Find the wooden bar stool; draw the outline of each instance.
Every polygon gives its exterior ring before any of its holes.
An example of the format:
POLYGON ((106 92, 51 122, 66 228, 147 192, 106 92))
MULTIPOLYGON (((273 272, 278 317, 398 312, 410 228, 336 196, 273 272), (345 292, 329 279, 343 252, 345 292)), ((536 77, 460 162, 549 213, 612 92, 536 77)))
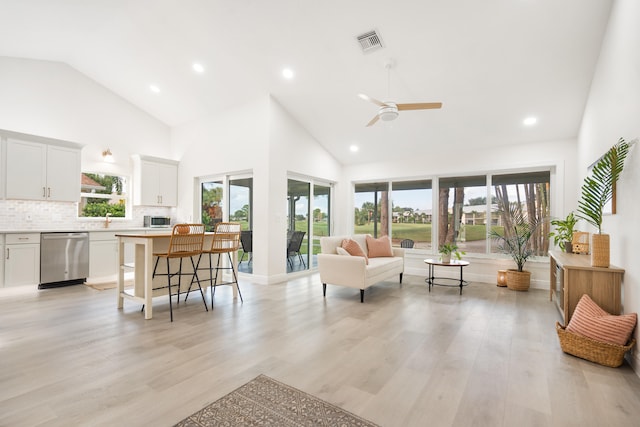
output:
POLYGON ((241 301, 243 301, 238 282, 234 264, 231 254, 239 250, 241 229, 240 223, 230 222, 221 222, 216 224, 210 247, 202 249, 202 255, 208 255, 209 259, 209 267, 200 267, 200 259, 198 262, 198 270, 203 270, 208 269, 210 274, 209 278, 210 284, 211 304, 213 310, 213 301, 216 286, 235 284, 237 288, 241 301), (219 270, 231 270, 233 280, 231 281, 218 283, 218 274, 219 270), (222 254, 227 254, 229 262, 229 267, 221 266, 221 262, 222 254), (218 255, 216 266, 213 266, 212 257, 213 253, 218 255))
MULTIPOLYGON (((205 298, 197 276, 197 266, 193 259, 194 256, 201 257, 204 240, 205 227, 204 224, 177 224, 173 227, 169 246, 166 252, 153 253, 157 257, 153 273, 153 277, 160 276, 167 276, 167 286, 169 295, 170 313, 171 322, 173 321, 172 300, 172 277, 178 276, 177 290, 178 304, 180 295, 182 275, 190 275, 190 273, 183 273, 182 268, 183 258, 190 258, 193 270, 193 274, 188 292, 195 281, 197 283, 207 312, 208 309, 205 298), (158 273, 157 269, 159 261, 162 257, 166 260, 167 273, 158 273), (179 259, 178 271, 171 272, 170 264, 170 259, 179 259)), ((153 289, 162 289, 166 286, 164 286, 153 289)))

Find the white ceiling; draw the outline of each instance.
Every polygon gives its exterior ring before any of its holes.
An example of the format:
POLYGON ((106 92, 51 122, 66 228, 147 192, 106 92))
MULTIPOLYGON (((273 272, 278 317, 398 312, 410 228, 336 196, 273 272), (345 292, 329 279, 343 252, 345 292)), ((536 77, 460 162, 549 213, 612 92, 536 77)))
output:
POLYGON ((0 0, 0 55, 65 62, 172 127, 270 94, 343 164, 351 164, 386 159, 428 154, 436 145, 455 152, 471 144, 476 147, 576 138, 611 5, 608 0, 129 0, 0 0), (404 111, 396 121, 365 127, 378 108, 356 96, 362 92, 379 99, 400 102, 443 102, 442 110, 404 111), (362 52, 355 36, 376 28, 386 47, 367 54, 362 52), (285 65, 295 70, 295 78, 287 82, 280 74, 285 65), (538 116, 538 125, 524 128, 521 120, 530 115, 538 116), (390 91, 384 63, 391 57, 396 64, 390 74, 390 91), (196 60, 207 68, 200 76, 191 67, 196 60), (148 90, 152 82, 162 89, 159 95, 148 90), (352 143, 362 147, 356 155, 348 150, 352 143))

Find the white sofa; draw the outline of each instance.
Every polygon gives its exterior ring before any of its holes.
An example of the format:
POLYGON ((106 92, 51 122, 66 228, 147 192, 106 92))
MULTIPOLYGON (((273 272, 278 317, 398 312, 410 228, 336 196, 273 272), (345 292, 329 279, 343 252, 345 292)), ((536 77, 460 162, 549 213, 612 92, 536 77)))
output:
POLYGON ((329 236, 320 238, 321 252, 317 257, 320 276, 323 286, 323 293, 325 297, 327 284, 338 285, 360 289, 361 304, 364 300, 364 290, 376 283, 399 274, 399 282, 402 283, 402 277, 404 269, 404 248, 392 248, 393 257, 381 257, 369 258, 369 264, 367 265, 364 257, 359 256, 339 255, 336 249, 341 246, 342 240, 350 238, 356 241, 367 255, 369 254, 366 242, 366 235, 355 235, 351 236, 329 236))

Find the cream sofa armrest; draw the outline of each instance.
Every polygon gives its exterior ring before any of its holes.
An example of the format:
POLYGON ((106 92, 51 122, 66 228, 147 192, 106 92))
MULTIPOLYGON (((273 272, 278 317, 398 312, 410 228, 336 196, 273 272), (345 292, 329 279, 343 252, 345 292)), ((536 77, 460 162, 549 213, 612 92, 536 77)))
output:
POLYGON ((317 255, 319 273, 322 283, 332 284, 346 286, 360 289, 364 289, 366 273, 366 262, 363 257, 332 254, 325 254, 321 253, 317 255))
POLYGON ((396 257, 400 257, 404 258, 405 250, 404 248, 392 248, 393 256, 396 257))

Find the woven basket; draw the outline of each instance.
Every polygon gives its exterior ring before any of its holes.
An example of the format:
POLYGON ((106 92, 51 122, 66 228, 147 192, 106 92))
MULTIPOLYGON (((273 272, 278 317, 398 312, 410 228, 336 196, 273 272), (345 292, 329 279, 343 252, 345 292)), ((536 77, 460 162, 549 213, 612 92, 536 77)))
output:
POLYGON ((623 362, 625 353, 631 349, 635 344, 635 339, 631 338, 629 342, 624 346, 596 341, 586 337, 572 333, 556 322, 556 328, 562 350, 566 353, 609 367, 619 367, 623 362))
POLYGON ((506 274, 507 276, 507 287, 512 290, 519 291, 528 291, 530 285, 531 271, 524 271, 520 272, 514 269, 509 269, 506 274))

